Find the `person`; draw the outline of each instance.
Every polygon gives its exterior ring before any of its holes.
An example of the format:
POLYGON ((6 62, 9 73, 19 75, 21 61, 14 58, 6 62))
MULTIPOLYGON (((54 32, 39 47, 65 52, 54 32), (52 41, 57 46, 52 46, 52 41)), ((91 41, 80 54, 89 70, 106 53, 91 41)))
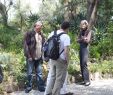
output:
MULTIPOLYGON (((60 55, 60 57, 56 60, 54 60, 50 59, 50 64, 49 62, 50 66, 50 71, 49 69, 50 76, 50 80, 49 80, 47 85, 46 88, 45 93, 46 91, 46 95, 60 95, 60 92, 65 80, 67 72, 67 69, 69 61, 69 50, 70 42, 70 38, 68 34, 62 34, 60 37, 60 49, 59 53, 60 52, 64 49, 64 50, 60 55)), ((59 34, 63 32, 67 33, 70 25, 69 22, 65 21, 61 24, 61 29, 60 29, 56 31, 58 35, 59 34)), ((54 33, 54 31, 50 33, 49 37, 51 37, 54 33)))
MULTIPOLYGON (((68 72, 67 72, 65 80, 62 88, 61 89, 60 94, 63 95, 73 95, 73 93, 69 92, 68 91, 67 85, 68 77, 68 72)), ((50 67, 51 66, 48 66, 49 70, 50 68, 47 78, 47 84, 46 82, 47 86, 49 82, 51 77, 51 71, 50 70, 51 70, 50 67)), ((44 95, 46 95, 46 91, 45 90, 44 95)), ((48 65, 50 65, 49 63, 48 65)))
POLYGON ((79 45, 80 43, 80 49, 79 53, 80 57, 80 65, 83 81, 82 85, 83 83, 85 86, 89 86, 90 84, 89 73, 87 65, 88 59, 88 48, 91 38, 91 32, 88 28, 88 22, 86 20, 82 20, 80 24, 80 33, 78 39, 79 45))
POLYGON ((37 21, 34 26, 34 29, 31 31, 26 33, 24 39, 24 54, 26 58, 27 66, 27 77, 28 81, 27 86, 25 90, 25 93, 30 93, 28 92, 32 90, 33 74, 33 70, 35 66, 36 75, 37 83, 37 84, 39 91, 45 91, 45 85, 42 74, 42 62, 43 64, 42 55, 42 46, 45 40, 43 33, 41 32, 42 26, 42 25, 41 21, 37 21))
POLYGON ((3 75, 2 66, 0 64, 0 83, 2 83, 3 79, 3 75))

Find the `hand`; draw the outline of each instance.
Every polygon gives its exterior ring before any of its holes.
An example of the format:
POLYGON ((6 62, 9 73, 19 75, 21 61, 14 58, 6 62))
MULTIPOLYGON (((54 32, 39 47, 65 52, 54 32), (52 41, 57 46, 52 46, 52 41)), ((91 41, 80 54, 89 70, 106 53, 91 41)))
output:
POLYGON ((85 38, 84 36, 84 40, 87 40, 86 36, 85 38))
POLYGON ((70 62, 67 60, 65 60, 61 59, 66 63, 64 64, 68 64, 70 62))
POLYGON ((78 44, 80 41, 81 43, 81 39, 77 39, 78 44))
POLYGON ((28 61, 32 61, 33 59, 32 58, 28 58, 28 61))
POLYGON ((82 41, 87 40, 87 38, 83 36, 81 36, 81 39, 84 40, 82 41))
POLYGON ((69 60, 65 60, 66 64, 69 64, 69 60))
POLYGON ((81 36, 81 40, 85 39, 84 38, 84 36, 81 36))

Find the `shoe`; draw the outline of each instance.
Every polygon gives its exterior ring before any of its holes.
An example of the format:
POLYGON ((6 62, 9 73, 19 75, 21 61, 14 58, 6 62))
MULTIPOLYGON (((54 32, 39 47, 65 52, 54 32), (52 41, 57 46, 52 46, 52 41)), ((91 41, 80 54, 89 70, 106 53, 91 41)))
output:
POLYGON ((52 95, 52 93, 48 93, 50 94, 45 94, 48 95, 52 95))
POLYGON ((70 92, 69 92, 65 94, 60 94, 63 95, 74 95, 74 93, 70 92))
POLYGON ((45 92, 45 89, 40 89, 42 90, 38 90, 41 92, 45 92))
POLYGON ((80 85, 85 85, 85 84, 84 80, 83 82, 80 82, 80 85))
POLYGON ((41 92, 45 92, 45 88, 44 87, 42 88, 38 89, 40 88, 37 89, 41 92))
POLYGON ((32 89, 31 87, 27 87, 25 90, 25 93, 29 93, 32 89))
POLYGON ((85 86, 89 86, 90 84, 90 82, 86 82, 85 85, 85 86))

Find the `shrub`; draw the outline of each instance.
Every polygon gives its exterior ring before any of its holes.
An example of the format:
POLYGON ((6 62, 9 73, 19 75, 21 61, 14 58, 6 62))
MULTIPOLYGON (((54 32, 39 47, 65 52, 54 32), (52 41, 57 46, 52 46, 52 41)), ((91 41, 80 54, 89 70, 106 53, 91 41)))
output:
POLYGON ((68 71, 69 74, 74 75, 78 73, 80 73, 80 66, 78 64, 74 63, 73 64, 69 64, 68 71))
POLYGON ((1 52, 0 55, 0 64, 2 65, 3 69, 3 71, 7 72, 9 74, 5 76, 7 77, 11 75, 12 77, 13 75, 16 80, 17 76, 18 75, 20 74, 24 72, 21 71, 24 69, 25 62, 26 61, 22 59, 24 58, 23 54, 19 55, 18 55, 14 53, 9 53, 1 52))

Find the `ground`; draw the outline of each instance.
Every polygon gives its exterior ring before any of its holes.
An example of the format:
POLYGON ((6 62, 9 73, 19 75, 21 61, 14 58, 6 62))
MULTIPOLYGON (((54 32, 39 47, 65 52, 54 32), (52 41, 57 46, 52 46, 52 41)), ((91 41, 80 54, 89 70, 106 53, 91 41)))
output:
MULTIPOLYGON (((68 89, 69 91, 74 93, 74 95, 113 95, 113 79, 107 79, 105 80, 101 80, 91 81, 91 85, 86 87, 87 86, 80 85, 75 83, 68 85, 68 89)), ((29 94, 25 94, 24 91, 17 91, 10 94, 11 95, 42 95, 45 93, 34 90, 32 90, 29 94)))

